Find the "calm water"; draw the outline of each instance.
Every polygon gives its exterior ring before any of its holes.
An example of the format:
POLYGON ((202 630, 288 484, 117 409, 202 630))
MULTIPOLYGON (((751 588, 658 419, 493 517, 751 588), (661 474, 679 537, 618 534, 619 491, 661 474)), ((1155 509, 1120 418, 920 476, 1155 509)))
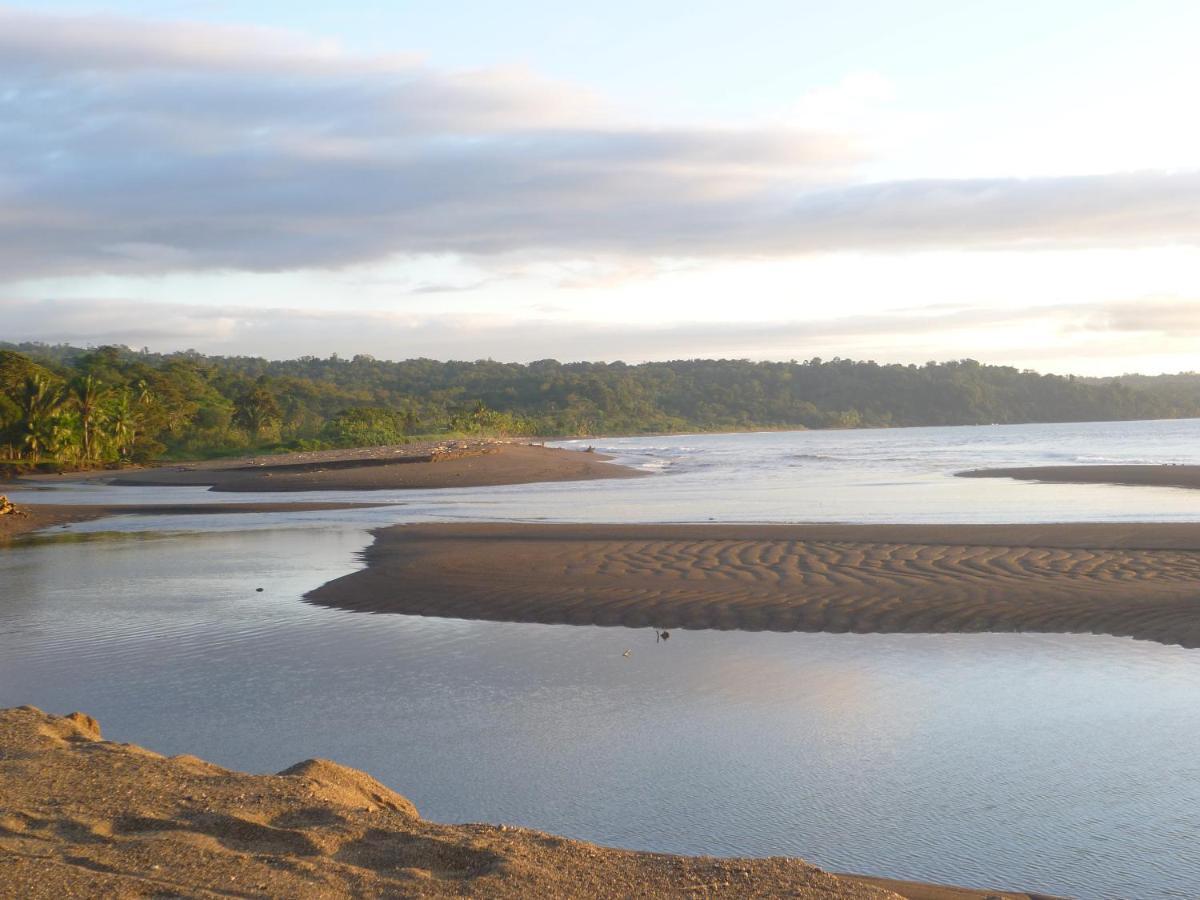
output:
MULTIPOLYGON (((1200 895, 1200 758, 1200 653, 1118 638, 1020 635, 876 636, 682 632, 657 645, 650 630, 495 624, 340 612, 306 605, 304 591, 356 567, 368 526, 403 520, 509 518, 580 520, 986 520, 1200 519, 1200 491, 953 480, 945 472, 981 465, 1099 460, 1200 462, 1200 422, 1175 422, 600 440, 596 446, 659 474, 639 481, 388 495, 387 509, 263 516, 128 517, 80 526, 0 552, 0 705, 31 703, 59 713, 81 708, 99 717, 107 735, 169 753, 190 752, 236 768, 273 772, 305 756, 326 756, 367 770, 412 798, 430 819, 513 822, 621 846, 696 853, 799 855, 830 868, 1093 897, 1195 897, 1200 895)), ((250 498, 188 490, 88 488, 59 491, 54 499, 239 501, 250 498)))
MULTIPOLYGON (((562 442, 564 447, 590 446, 655 475, 645 479, 426 491, 323 492, 321 498, 401 504, 399 509, 302 515, 298 517, 223 517, 201 522, 139 518, 120 522, 116 528, 153 530, 163 527, 240 528, 334 521, 378 525, 397 521, 509 519, 557 521, 721 521, 1004 522, 1106 520, 1200 520, 1200 493, 1177 489, 1094 485, 1043 485, 1000 479, 961 479, 952 474, 970 468, 1079 462, 1200 463, 1200 419, 1184 421, 705 435, 562 442)), ((58 502, 239 502, 313 499, 313 494, 217 494, 196 487, 140 489, 93 486, 53 491, 58 502)), ((112 521, 81 530, 111 529, 112 521)), ((28 493, 18 492, 14 499, 33 499, 28 493)))

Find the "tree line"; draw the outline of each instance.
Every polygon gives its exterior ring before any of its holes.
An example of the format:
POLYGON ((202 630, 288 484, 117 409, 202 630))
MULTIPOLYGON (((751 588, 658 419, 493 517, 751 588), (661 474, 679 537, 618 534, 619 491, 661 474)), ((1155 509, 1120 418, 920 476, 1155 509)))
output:
POLYGON ((527 364, 429 360, 381 361, 366 355, 270 361, 262 358, 205 356, 193 351, 159 354, 113 346, 85 349, 62 345, 0 343, 0 459, 85 468, 164 458, 200 458, 272 449, 313 449, 398 443, 418 437, 453 435, 526 435, 563 436, 761 429, 873 427, 1200 417, 1200 374, 1098 378, 1050 375, 967 360, 909 365, 815 358, 804 361, 692 360, 637 364, 543 360, 527 364))

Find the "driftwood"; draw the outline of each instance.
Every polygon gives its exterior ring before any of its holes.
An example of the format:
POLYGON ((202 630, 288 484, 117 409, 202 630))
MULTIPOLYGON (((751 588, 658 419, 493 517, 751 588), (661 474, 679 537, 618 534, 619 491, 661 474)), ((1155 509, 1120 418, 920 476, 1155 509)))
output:
POLYGON ((500 448, 496 444, 480 442, 452 441, 434 446, 425 461, 436 462, 467 458, 498 452, 500 448))
POLYGON ((9 515, 27 516, 26 512, 17 508, 14 504, 10 502, 6 496, 0 494, 0 516, 9 515))

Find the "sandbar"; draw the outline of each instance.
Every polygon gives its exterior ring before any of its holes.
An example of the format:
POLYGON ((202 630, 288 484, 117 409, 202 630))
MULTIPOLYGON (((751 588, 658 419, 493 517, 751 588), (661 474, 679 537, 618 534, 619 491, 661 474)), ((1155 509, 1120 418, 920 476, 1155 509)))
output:
POLYGON ((958 477, 977 478, 1006 478, 1057 483, 1172 487, 1194 489, 1200 488, 1200 465, 1159 465, 1121 464, 1117 465, 1073 465, 979 469, 955 473, 958 477))
POLYGON ((472 487, 609 478, 634 477, 645 473, 612 463, 604 455, 521 443, 476 443, 458 447, 458 441, 430 444, 284 455, 264 458, 169 465, 110 474, 107 480, 116 485, 198 485, 225 492, 359 491, 472 487))
POLYGON ((363 569, 323 585, 305 596, 312 603, 351 610, 504 621, 670 628, 879 633, 1012 632, 1092 633, 1131 637, 1190 647, 1200 647, 1200 524, 1146 523, 1136 524, 960 525, 627 525, 447 524, 400 525, 377 530, 363 569))

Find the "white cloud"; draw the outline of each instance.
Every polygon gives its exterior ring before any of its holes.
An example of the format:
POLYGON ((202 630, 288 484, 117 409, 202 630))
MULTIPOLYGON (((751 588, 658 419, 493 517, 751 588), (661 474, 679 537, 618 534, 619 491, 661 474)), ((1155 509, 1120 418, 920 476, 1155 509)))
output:
POLYGON ((1093 305, 983 307, 941 304, 870 315, 813 320, 721 321, 687 324, 598 323, 547 316, 540 309, 525 317, 472 314, 431 314, 193 305, 112 299, 56 301, 0 301, 6 324, 4 338, 92 345, 119 343, 165 351, 189 347, 210 353, 285 356, 369 353, 379 358, 501 359, 505 361, 607 359, 638 361, 717 356, 774 359, 841 356, 897 363, 970 356, 986 361, 1013 362, 1084 374, 1113 374, 1136 367, 1138 337, 1154 336, 1164 367, 1194 368, 1191 349, 1200 330, 1197 302, 1180 298, 1152 298, 1093 305))
MULTIPOLYGON (((406 255, 449 254, 557 259, 687 257, 785 257, 827 250, 1147 245, 1200 239, 1200 173, 1149 172, 1069 178, 932 180, 866 184, 854 180, 862 149, 851 134, 790 128, 653 127, 624 120, 586 91, 546 81, 520 69, 442 73, 408 57, 368 57, 278 31, 138 21, 110 16, 51 17, 0 6, 0 269, 10 279, 105 272, 123 274, 210 270, 279 271, 342 266, 406 255)), ((863 74, 809 101, 811 115, 886 99, 887 84, 863 74)))

